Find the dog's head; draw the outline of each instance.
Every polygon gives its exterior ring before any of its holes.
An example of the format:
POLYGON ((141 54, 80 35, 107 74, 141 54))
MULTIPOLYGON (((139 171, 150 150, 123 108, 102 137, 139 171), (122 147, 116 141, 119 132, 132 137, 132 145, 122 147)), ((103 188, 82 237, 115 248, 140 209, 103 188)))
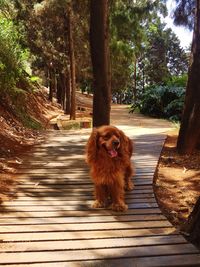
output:
POLYGON ((129 157, 132 155, 132 151, 133 149, 131 140, 120 130, 117 128, 113 126, 102 126, 94 129, 88 141, 87 146, 86 152, 87 154, 87 163, 91 163, 96 160, 97 155, 100 151, 102 155, 105 155, 110 158, 114 158, 121 157, 125 155, 129 157))
POLYGON ((109 157, 114 158, 118 156, 119 154, 119 150, 121 145, 121 141, 122 141, 120 137, 121 135, 120 130, 115 127, 111 126, 103 126, 98 129, 98 131, 97 148, 105 151, 109 157))

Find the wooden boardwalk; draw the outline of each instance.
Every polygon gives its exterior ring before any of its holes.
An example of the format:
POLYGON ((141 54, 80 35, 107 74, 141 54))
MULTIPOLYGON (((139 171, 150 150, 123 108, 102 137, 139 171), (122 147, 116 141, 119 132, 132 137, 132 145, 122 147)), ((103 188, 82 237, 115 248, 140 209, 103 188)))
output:
POLYGON ((152 184, 154 173, 165 136, 162 128, 140 132, 137 126, 120 126, 135 141, 135 150, 133 161, 136 167, 136 176, 134 177, 135 189, 125 195, 129 207, 128 212, 118 213, 108 210, 91 208, 93 187, 88 174, 88 169, 84 161, 84 147, 89 134, 88 130, 77 132, 52 131, 47 133, 46 142, 36 147, 32 153, 25 160, 19 171, 17 197, 11 202, 6 202, 1 206, 0 229, 0 266, 19 267, 23 266, 40 267, 72 267, 76 266, 87 267, 132 267, 149 266, 153 267, 160 266, 200 266, 200 255, 197 249, 183 238, 161 213, 154 196, 152 184))

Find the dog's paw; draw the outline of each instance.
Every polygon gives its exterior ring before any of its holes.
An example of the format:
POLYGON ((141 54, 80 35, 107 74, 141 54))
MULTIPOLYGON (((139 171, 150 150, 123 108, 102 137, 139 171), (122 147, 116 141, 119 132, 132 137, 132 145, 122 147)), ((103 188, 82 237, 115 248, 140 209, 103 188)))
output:
POLYGON ((98 200, 95 200, 93 204, 92 203, 92 208, 103 208, 107 205, 105 203, 98 200))
POLYGON ((128 206, 124 203, 114 203, 111 205, 111 209, 114 211, 118 211, 118 212, 122 211, 126 211, 128 208, 128 206))
POLYGON ((134 184, 131 182, 127 183, 125 186, 125 190, 128 191, 132 191, 134 187, 134 184))

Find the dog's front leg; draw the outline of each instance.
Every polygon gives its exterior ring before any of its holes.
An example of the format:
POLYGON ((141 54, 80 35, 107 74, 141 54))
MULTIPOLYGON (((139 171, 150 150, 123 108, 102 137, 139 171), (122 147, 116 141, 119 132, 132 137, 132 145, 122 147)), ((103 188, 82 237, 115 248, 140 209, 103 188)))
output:
POLYGON ((111 209, 115 211, 125 211, 129 208, 128 207, 125 203, 124 198, 124 182, 119 183, 117 182, 112 185, 110 189, 112 201, 111 209))
POLYGON ((133 177, 134 172, 133 167, 132 168, 131 164, 126 168, 125 175, 125 189, 126 191, 130 191, 133 190, 134 186, 133 182, 131 180, 132 175, 133 177))
POLYGON ((106 187, 103 185, 95 185, 95 199, 96 199, 92 206, 94 208, 100 208, 105 207, 107 206, 107 202, 106 187))

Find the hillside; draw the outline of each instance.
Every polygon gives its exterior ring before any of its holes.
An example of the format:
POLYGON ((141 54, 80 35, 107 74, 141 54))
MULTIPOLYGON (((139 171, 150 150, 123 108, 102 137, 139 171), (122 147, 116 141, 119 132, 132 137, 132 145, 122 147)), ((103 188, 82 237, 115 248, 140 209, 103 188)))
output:
POLYGON ((9 193, 12 188, 13 190, 14 176, 10 175, 15 172, 15 167, 21 163, 20 155, 26 150, 30 150, 33 145, 41 141, 41 130, 51 128, 50 121, 53 118, 63 113, 58 104, 49 102, 48 99, 47 91, 45 88, 41 88, 41 90, 38 90, 33 93, 27 93, 25 98, 23 98, 23 104, 13 105, 12 102, 7 99, 3 101, 1 98, 0 105, 0 157, 0 199, 9 198, 9 193))

